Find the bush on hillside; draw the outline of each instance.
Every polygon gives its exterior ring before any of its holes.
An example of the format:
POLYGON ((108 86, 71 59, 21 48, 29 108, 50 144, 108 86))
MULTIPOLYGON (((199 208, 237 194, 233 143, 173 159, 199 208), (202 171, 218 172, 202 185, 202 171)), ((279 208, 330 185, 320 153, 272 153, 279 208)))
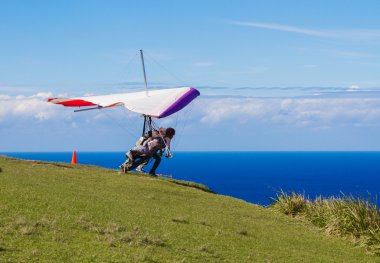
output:
POLYGON ((306 208, 306 201, 305 196, 294 192, 290 193, 292 194, 287 194, 287 193, 281 190, 275 199, 273 199, 273 202, 271 206, 277 210, 287 215, 293 216, 300 215, 300 214, 305 212, 306 208))
POLYGON ((376 254, 380 254, 380 211, 376 201, 369 199, 364 201, 361 197, 348 196, 323 198, 318 196, 314 201, 300 194, 293 192, 290 195, 281 190, 270 207, 287 215, 303 217, 317 226, 325 230, 328 234, 351 238, 360 245, 367 247, 368 250, 376 254))

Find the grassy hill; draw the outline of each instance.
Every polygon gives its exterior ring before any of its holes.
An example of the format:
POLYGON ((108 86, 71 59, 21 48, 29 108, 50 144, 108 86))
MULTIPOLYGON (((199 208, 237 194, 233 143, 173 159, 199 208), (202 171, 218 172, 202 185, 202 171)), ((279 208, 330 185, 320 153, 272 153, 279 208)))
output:
POLYGON ((310 224, 295 220, 271 210, 233 198, 207 192, 207 187, 189 183, 132 174, 120 175, 117 171, 91 166, 26 161, 0 156, 0 262, 198 262, 379 262, 379 257, 367 255, 363 248, 356 247, 350 242, 337 237, 328 236, 310 224))

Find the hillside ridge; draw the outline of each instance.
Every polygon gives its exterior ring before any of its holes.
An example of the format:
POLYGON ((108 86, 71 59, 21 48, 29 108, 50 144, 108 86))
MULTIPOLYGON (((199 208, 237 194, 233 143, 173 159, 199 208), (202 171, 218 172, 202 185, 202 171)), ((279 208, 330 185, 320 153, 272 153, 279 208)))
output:
POLYGON ((134 174, 118 174, 118 171, 93 166, 23 160, 5 157, 0 157, 0 256, 0 262, 41 261, 78 262, 86 261, 101 262, 241 262, 377 262, 378 258, 365 253, 364 249, 355 246, 348 241, 335 237, 326 236, 310 224, 294 220, 272 210, 231 197, 211 193, 193 186, 191 182, 183 183, 174 179, 156 178, 134 174))

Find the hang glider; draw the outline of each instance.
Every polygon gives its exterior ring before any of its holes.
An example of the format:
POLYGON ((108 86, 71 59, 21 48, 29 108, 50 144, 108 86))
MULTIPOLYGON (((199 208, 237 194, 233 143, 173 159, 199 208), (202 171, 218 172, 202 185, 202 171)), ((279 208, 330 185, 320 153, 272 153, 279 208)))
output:
POLYGON ((106 95, 100 96, 94 96, 71 98, 49 98, 48 102, 61 105, 68 107, 88 107, 83 109, 77 110, 78 111, 93 109, 97 109, 108 108, 118 106, 125 106, 128 110, 153 118, 163 118, 169 116, 174 113, 177 112, 185 107, 201 93, 197 89, 190 87, 182 87, 180 88, 153 90, 149 90, 149 93, 145 91, 139 92, 106 95))
MULTIPOLYGON (((140 50, 145 86, 145 91, 137 92, 104 95, 98 96, 91 96, 71 98, 49 98, 48 102, 69 107, 81 107, 74 112, 108 108, 119 106, 123 106, 129 110, 141 114, 144 118, 142 136, 148 134, 152 134, 153 130, 160 130, 159 126, 151 118, 164 118, 173 114, 179 111, 185 107, 201 94, 197 89, 190 87, 184 87, 168 89, 148 90, 143 53, 144 51, 140 50)), ((168 156, 172 156, 169 146, 165 144, 168 156)))

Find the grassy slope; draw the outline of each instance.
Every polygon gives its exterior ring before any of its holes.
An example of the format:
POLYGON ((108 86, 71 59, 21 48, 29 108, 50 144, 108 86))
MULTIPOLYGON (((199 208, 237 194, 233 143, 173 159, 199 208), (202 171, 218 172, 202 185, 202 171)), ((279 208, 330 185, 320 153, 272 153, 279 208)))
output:
POLYGON ((341 239, 324 235, 310 225, 292 219, 264 208, 233 198, 212 194, 196 189, 172 183, 167 180, 133 175, 118 175, 116 171, 95 167, 78 165, 74 167, 66 164, 43 164, 0 157, 0 166, 3 170, 0 174, 0 262, 45 261, 66 261, 85 262, 89 261, 114 262, 213 262, 217 261, 240 262, 378 262, 378 257, 366 255, 363 249, 355 247, 350 243, 341 239))

